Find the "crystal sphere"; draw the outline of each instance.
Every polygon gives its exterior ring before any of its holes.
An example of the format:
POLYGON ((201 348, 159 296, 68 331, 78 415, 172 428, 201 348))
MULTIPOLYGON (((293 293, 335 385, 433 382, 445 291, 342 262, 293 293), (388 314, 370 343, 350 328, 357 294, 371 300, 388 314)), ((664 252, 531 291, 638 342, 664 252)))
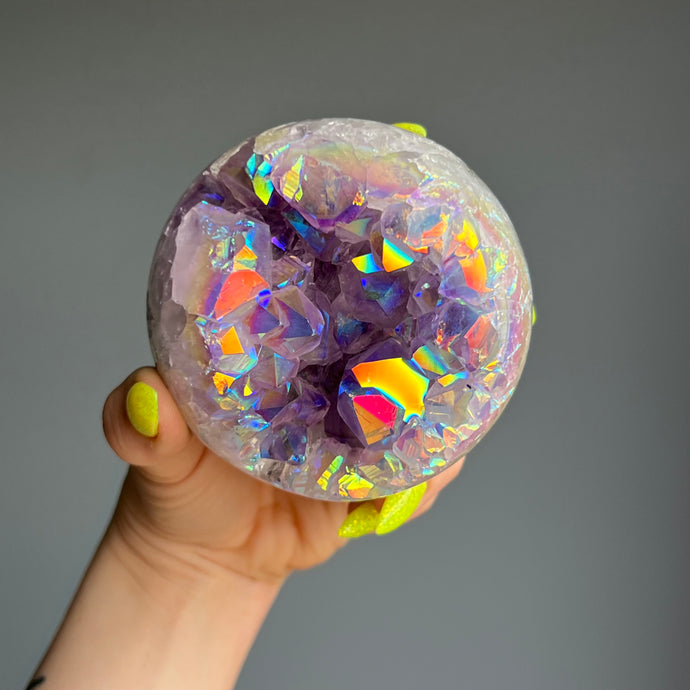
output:
POLYGON ((392 125, 358 119, 320 119, 278 126, 246 141, 208 166, 181 197, 160 237, 151 268, 148 296, 149 335, 156 365, 192 430, 208 448, 239 468, 282 489, 324 500, 363 500, 396 493, 444 471, 470 451, 494 424, 514 391, 524 365, 532 326, 532 292, 526 260, 507 214, 487 186, 452 152, 423 136, 392 125))

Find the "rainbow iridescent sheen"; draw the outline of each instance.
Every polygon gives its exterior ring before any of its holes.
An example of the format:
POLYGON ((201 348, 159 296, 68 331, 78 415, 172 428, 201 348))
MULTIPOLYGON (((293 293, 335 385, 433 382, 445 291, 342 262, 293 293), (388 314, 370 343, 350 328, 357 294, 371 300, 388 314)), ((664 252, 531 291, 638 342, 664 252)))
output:
POLYGON ((221 157, 202 172, 178 203, 161 237, 152 265, 148 299, 149 330, 156 363, 191 428, 212 451, 248 472, 283 489, 326 500, 362 500, 393 494, 435 476, 467 454, 489 430, 507 404, 521 375, 529 343, 533 311, 529 273, 520 245, 507 214, 487 187, 451 152, 423 136, 424 130, 351 119, 331 119, 293 123, 264 132, 221 157))

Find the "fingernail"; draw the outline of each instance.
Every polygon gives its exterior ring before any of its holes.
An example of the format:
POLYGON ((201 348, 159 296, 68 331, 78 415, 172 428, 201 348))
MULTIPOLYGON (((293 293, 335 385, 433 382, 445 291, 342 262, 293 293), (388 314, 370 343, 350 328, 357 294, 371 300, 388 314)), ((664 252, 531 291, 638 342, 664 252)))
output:
POLYGON ((426 128, 422 125, 415 123, 402 122, 398 123, 394 123, 393 126, 409 131, 423 137, 427 137, 427 132, 426 128))
POLYGON ((537 315, 536 308, 533 304, 532 309, 532 325, 534 325, 535 324, 537 320, 537 315))
POLYGON ((394 531, 404 524, 411 516, 419 504, 427 488, 427 483, 422 483, 395 495, 388 496, 385 500, 380 513, 380 517, 376 529, 376 534, 382 535, 394 531))
POLYGON ((373 503, 368 502, 359 506, 350 512, 340 527, 338 533, 339 537, 353 538, 360 537, 374 531, 378 523, 380 514, 373 503))
POLYGON ((128 390, 126 401, 126 409, 129 420, 133 427, 142 435, 151 438, 157 436, 159 419, 158 412, 158 399, 156 390, 147 384, 142 382, 137 382, 128 390))

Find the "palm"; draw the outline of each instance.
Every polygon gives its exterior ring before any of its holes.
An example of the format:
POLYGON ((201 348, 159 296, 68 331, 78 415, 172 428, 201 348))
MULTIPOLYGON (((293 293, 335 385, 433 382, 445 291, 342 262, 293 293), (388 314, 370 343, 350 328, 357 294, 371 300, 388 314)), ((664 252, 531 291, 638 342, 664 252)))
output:
POLYGON ((153 480, 136 468, 131 468, 124 484, 119 510, 133 510, 144 517, 144 524, 156 535, 171 541, 201 550, 207 558, 228 568, 255 577, 283 576, 293 570, 308 568, 326 560, 346 541, 337 536, 338 527, 347 515, 347 504, 321 501, 282 491, 235 468, 205 448, 194 468, 182 481, 167 483, 153 480))

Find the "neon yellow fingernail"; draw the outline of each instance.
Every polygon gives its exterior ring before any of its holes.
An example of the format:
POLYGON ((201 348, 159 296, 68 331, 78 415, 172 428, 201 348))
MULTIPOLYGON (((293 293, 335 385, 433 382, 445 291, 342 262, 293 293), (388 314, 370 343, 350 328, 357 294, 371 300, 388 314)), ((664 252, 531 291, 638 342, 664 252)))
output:
POLYGON ((156 390, 147 384, 142 382, 136 382, 127 393, 126 404, 127 415, 132 426, 142 435, 151 438, 155 437, 158 432, 159 415, 158 414, 158 398, 156 390))
POLYGON ((409 131, 423 137, 427 137, 427 131, 425 127, 421 125, 416 123, 401 122, 399 123, 394 123, 393 126, 409 131))
POLYGON ((338 534, 340 537, 355 538, 368 534, 374 531, 378 523, 380 515, 373 503, 368 502, 359 506, 352 511, 343 522, 339 529, 338 534))
POLYGON ((536 308, 533 304, 532 309, 532 325, 534 325, 535 324, 537 320, 537 315, 536 308))
POLYGON ((376 534, 382 535, 394 531, 405 523, 411 516, 419 504, 427 489, 427 483, 422 483, 404 491, 386 498, 382 507, 378 524, 376 528, 376 534))

